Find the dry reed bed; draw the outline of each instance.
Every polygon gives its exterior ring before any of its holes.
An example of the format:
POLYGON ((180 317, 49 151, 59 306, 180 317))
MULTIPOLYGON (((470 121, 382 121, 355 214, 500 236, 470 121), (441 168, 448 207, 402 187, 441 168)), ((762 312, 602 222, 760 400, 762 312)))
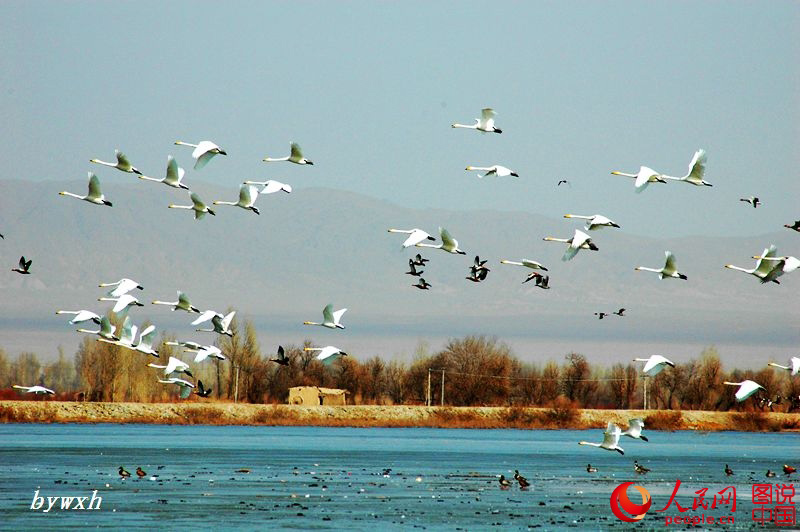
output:
POLYGON ((313 407, 219 403, 108 403, 37 401, 0 401, 0 422, 71 423, 118 423, 232 425, 388 427, 497 428, 542 429, 571 429, 604 428, 608 421, 623 425, 632 417, 644 418, 647 429, 660 430, 701 430, 792 431, 800 430, 800 414, 745 412, 608 410, 577 409, 569 405, 559 405, 549 408, 507 407, 439 407, 407 406, 323 406, 313 407))

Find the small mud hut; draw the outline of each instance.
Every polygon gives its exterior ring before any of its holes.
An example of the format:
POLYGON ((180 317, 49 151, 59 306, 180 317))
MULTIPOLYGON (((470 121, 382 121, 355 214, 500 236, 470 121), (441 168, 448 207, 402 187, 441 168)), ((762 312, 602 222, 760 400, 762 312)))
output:
POLYGON ((298 386, 289 389, 289 394, 288 405, 314 406, 325 405, 327 406, 346 405, 346 397, 347 391, 342 389, 337 389, 309 386, 298 386))

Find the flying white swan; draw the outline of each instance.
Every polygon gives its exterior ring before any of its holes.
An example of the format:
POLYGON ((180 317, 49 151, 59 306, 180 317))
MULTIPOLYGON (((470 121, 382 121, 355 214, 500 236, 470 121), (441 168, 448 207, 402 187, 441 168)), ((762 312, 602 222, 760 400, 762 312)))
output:
POLYGON ((738 402, 742 402, 760 390, 766 390, 764 387, 751 380, 745 380, 741 382, 730 382, 726 381, 722 384, 734 386, 739 386, 739 388, 735 394, 735 397, 738 402))
POLYGON ((582 215, 566 214, 563 218, 571 218, 587 220, 585 227, 586 230, 596 230, 605 227, 609 227, 620 228, 620 226, 605 216, 597 214, 593 215, 582 215))
POLYGON ((202 219, 205 215, 207 213, 215 217, 215 212, 209 208, 205 204, 196 193, 190 191, 190 198, 193 204, 189 206, 170 204, 167 206, 170 208, 194 210, 195 219, 202 219))
POLYGON ((259 194, 270 194, 275 193, 281 191, 288 193, 292 193, 292 187, 289 185, 275 180, 259 181, 251 181, 247 180, 242 184, 254 185, 258 185, 263 187, 259 192, 259 194))
POLYGON ((24 390, 24 393, 33 393, 37 395, 45 395, 43 394, 51 395, 55 395, 54 391, 43 386, 36 385, 28 387, 28 386, 13 385, 12 388, 18 389, 20 390, 24 390))
MULTIPOLYGON (((194 361, 198 364, 208 358, 215 358, 221 360, 227 360, 227 359, 220 348, 214 345, 202 345, 191 342, 179 342, 183 347, 184 345, 186 353, 195 353, 194 361)), ((174 342, 167 342, 167 344, 174 345, 174 342)))
POLYGON ((619 440, 622 433, 621 429, 612 422, 608 422, 607 428, 604 433, 604 438, 602 443, 595 443, 583 441, 579 441, 579 445, 586 445, 600 448, 611 451, 616 451, 623 455, 624 455, 624 450, 619 445, 619 440))
POLYGON ((688 171, 686 175, 681 177, 674 177, 665 175, 661 175, 660 177, 667 180, 682 181, 697 186, 713 186, 712 184, 703 180, 706 168, 707 157, 704 149, 698 149, 695 153, 689 165, 688 171))
POLYGON ((97 314, 88 310, 68 311, 70 310, 60 310, 56 311, 56 315, 65 314, 72 314, 76 316, 68 322, 71 324, 76 324, 91 320, 95 323, 99 325, 100 323, 100 316, 97 314))
POLYGON ((290 143, 290 148, 291 152, 289 156, 281 158, 277 158, 265 157, 262 160, 265 162, 271 162, 286 161, 302 165, 313 165, 314 163, 303 156, 300 146, 296 142, 290 143))
POLYGON ((181 291, 177 291, 178 301, 174 302, 168 302, 156 300, 151 302, 152 304, 159 305, 165 305, 172 306, 172 311, 179 310, 183 310, 192 313, 200 313, 199 309, 193 306, 187 296, 181 291))
POLYGON ((257 215, 261 213, 254 205, 255 202, 259 194, 257 188, 253 185, 241 184, 239 194, 239 199, 237 202, 215 201, 212 203, 215 205, 226 205, 237 206, 246 210, 251 210, 257 215))
POLYGON ((800 357, 791 357, 789 361, 789 365, 786 366, 771 362, 767 364, 770 366, 775 367, 790 371, 792 376, 794 376, 800 373, 800 357))
POLYGON ((105 338, 98 338, 97 341, 108 343, 122 347, 133 349, 134 347, 134 342, 137 332, 137 328, 132 322, 129 316, 126 316, 122 326, 120 336, 118 340, 112 340, 105 338))
POLYGON ((168 161, 166 175, 163 179, 154 178, 143 175, 139 175, 140 179, 148 180, 162 183, 173 188, 179 188, 189 190, 188 186, 182 183, 182 180, 185 174, 185 169, 178 167, 177 163, 172 155, 168 155, 168 161))
POLYGON ((626 430, 621 433, 622 436, 627 436, 634 439, 640 439, 647 442, 648 438, 641 433, 644 428, 644 421, 639 418, 629 419, 629 426, 626 430))
POLYGON ((139 302, 137 298, 129 294, 123 294, 117 298, 111 297, 104 297, 98 298, 98 301, 111 301, 116 302, 111 312, 118 313, 122 312, 133 306, 145 306, 139 302))
POLYGON ((236 311, 232 311, 226 315, 223 315, 212 310, 207 310, 191 323, 191 325, 198 325, 207 321, 211 320, 213 328, 208 329, 196 329, 200 332, 213 332, 232 337, 233 333, 230 328, 232 320, 236 313, 236 311))
POLYGON ((653 355, 648 358, 636 358, 632 360, 645 362, 642 372, 651 377, 654 377, 663 370, 666 366, 675 367, 674 363, 668 359, 660 355, 653 355))
POLYGON ((155 325, 150 325, 141 331, 139 340, 134 349, 138 352, 159 358, 159 353, 153 349, 152 345, 155 338, 156 330, 155 325))
POLYGON ((403 233, 411 235, 403 242, 402 247, 405 248, 413 246, 427 239, 435 242, 435 238, 426 232, 418 228, 408 229, 410 230, 398 229, 393 229, 389 228, 387 232, 394 233, 403 233))
POLYGON ((100 283, 98 287, 108 287, 115 286, 117 287, 108 292, 107 296, 116 298, 128 293, 135 289, 143 290, 143 288, 137 281, 127 278, 123 278, 118 281, 110 283, 100 283))
MULTIPOLYGON (((754 276, 760 280, 762 280, 767 277, 775 266, 771 261, 765 259, 776 257, 777 249, 775 245, 770 245, 767 249, 766 247, 752 269, 748 269, 732 265, 733 264, 726 264, 725 268, 741 271, 754 276)), ((780 282, 776 279, 772 279, 773 282, 778 283, 780 282)))
POLYGON ((174 357, 170 356, 167 365, 160 365, 149 363, 147 367, 151 367, 164 370, 164 375, 179 374, 183 373, 191 377, 193 377, 188 364, 174 357))
POLYGON ((320 323, 308 321, 304 321, 304 325, 317 325, 332 329, 345 329, 345 326, 340 323, 342 316, 347 310, 347 308, 341 309, 334 312, 333 309, 333 304, 327 304, 323 310, 323 322, 320 323))
POLYGON ((110 321, 107 316, 103 316, 100 321, 100 329, 96 331, 84 329, 78 329, 76 331, 91 334, 95 334, 101 337, 106 339, 116 341, 120 339, 113 334, 116 328, 110 321))
POLYGON ((481 119, 475 119, 475 124, 467 125, 455 123, 450 126, 453 128, 460 128, 475 129, 483 133, 491 132, 501 134, 502 130, 494 126, 494 118, 496 114, 494 110, 490 108, 484 108, 481 112, 481 119))
POLYGON ((649 167, 641 166, 637 174, 624 173, 619 171, 612 171, 611 175, 619 175, 633 178, 635 179, 634 183, 636 192, 643 192, 648 185, 655 182, 662 183, 668 182, 657 172, 649 167))
POLYGON ((576 229, 572 238, 568 239, 563 239, 551 237, 546 237, 542 240, 548 241, 561 242, 570 244, 562 257, 562 261, 567 261, 572 259, 577 254, 580 249, 588 249, 594 251, 600 250, 591 240, 591 238, 588 234, 576 229))
POLYGON ((111 207, 112 203, 105 198, 101 191, 99 179, 92 172, 88 172, 89 181, 88 188, 88 193, 86 196, 82 196, 65 191, 59 192, 59 195, 69 196, 92 203, 98 205, 105 205, 111 207))
POLYGON ((347 356, 349 355, 338 348, 333 346, 326 346, 322 348, 317 348, 305 347, 303 351, 319 351, 319 354, 315 358, 320 361, 326 364, 330 363, 339 358, 343 356, 347 356))
POLYGON ((168 341, 164 342, 165 345, 185 347, 187 350, 197 351, 203 349, 205 346, 193 341, 168 341))
POLYGON ((664 267, 657 269, 639 266, 634 269, 637 271, 648 271, 658 273, 660 279, 668 278, 673 278, 687 280, 687 276, 677 271, 676 260, 673 254, 669 251, 665 251, 665 256, 666 258, 664 267))
POLYGON ((141 173, 137 168, 133 167, 127 158, 123 153, 118 150, 115 150, 115 154, 117 161, 116 163, 107 162, 96 159, 91 159, 90 162, 107 166, 112 167, 124 172, 129 173, 133 173, 141 175, 141 173))
POLYGON ((548 271, 548 269, 538 262, 527 259, 521 259, 521 261, 513 261, 502 259, 499 263, 506 264, 522 266, 535 270, 538 269, 545 271, 548 271))
POLYGON ((192 144, 180 141, 176 141, 175 144, 187 146, 195 148, 192 153, 192 158, 195 159, 194 169, 197 170, 201 169, 216 155, 228 155, 224 150, 214 143, 210 141, 202 141, 197 144, 192 144))
POLYGON ((483 171, 487 173, 477 176, 481 178, 490 176, 503 177, 513 176, 514 177, 520 177, 517 173, 506 167, 499 165, 493 165, 489 167, 485 167, 467 166, 465 170, 470 171, 483 171))
POLYGON ((790 273, 796 270, 800 267, 800 259, 792 256, 771 257, 753 256, 754 259, 756 259, 768 261, 774 265, 767 275, 761 279, 761 283, 764 283, 774 281, 779 277, 785 274, 790 273))
POLYGON ((171 377, 167 379, 158 379, 159 384, 160 383, 177 385, 180 389, 179 395, 181 399, 186 399, 190 397, 193 388, 195 388, 194 384, 181 378, 175 377, 171 377))
POLYGON ((425 247, 437 249, 441 249, 444 251, 455 254, 466 255, 466 252, 458 248, 458 241, 452 237, 448 231, 445 228, 439 227, 440 232, 441 244, 428 244, 420 242, 414 245, 417 247, 425 247))

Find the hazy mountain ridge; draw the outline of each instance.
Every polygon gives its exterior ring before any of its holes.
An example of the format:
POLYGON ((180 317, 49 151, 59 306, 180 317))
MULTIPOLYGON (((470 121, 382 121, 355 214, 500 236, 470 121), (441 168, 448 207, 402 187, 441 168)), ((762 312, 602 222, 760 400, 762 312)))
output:
MULTIPOLYGON (((167 209, 168 203, 189 204, 188 193, 126 176, 101 179, 111 209, 57 195, 61 189, 85 195, 86 181, 42 182, 0 181, 0 230, 6 238, 0 241, 5 273, 0 272, 0 314, 5 318, 52 319, 55 308, 87 308, 102 311, 108 305, 95 301, 103 292, 96 284, 131 276, 147 288, 136 296, 146 303, 154 299, 173 300, 177 288, 186 292, 197 307, 223 310, 231 306, 262 324, 276 323, 284 326, 316 318, 327 301, 349 309, 345 324, 403 334, 432 330, 454 335, 471 331, 495 334, 539 334, 563 338, 589 337, 703 339, 718 333, 748 341, 797 342, 799 276, 785 276, 782 285, 761 286, 754 277, 724 269, 726 263, 752 268, 754 255, 773 242, 781 253, 799 254, 800 238, 788 229, 756 237, 653 239, 626 232, 635 221, 617 220, 623 227, 590 232, 600 251, 582 251, 570 262, 560 260, 566 245, 541 241, 544 236, 567 238, 581 225, 575 220, 552 219, 522 212, 418 210, 339 190, 297 187, 292 194, 279 193, 258 198, 259 216, 236 207, 214 206, 217 214, 196 222, 191 211, 167 209), (405 235, 389 234, 386 229, 419 227, 435 234, 440 225, 448 228, 468 256, 458 256, 431 249, 400 249, 405 235), (500 259, 537 259, 549 268, 551 291, 520 284, 528 272, 526 268, 499 264, 500 259), (633 271, 637 265, 661 268, 666 248, 676 253, 678 267, 690 280, 658 280, 656 274, 633 271), (410 287, 417 279, 406 274, 408 257, 418 252, 431 259, 422 276, 434 286, 428 293, 410 287), (464 279, 475 253, 488 260, 491 273, 486 281, 477 285, 464 279), (630 308, 628 317, 598 327, 593 312, 630 308), (22 276, 9 272, 21 254, 33 259, 32 276, 22 276)), ((237 189, 189 182, 208 205, 214 200, 235 200, 237 189)), ((186 319, 149 305, 135 313, 156 323, 186 319)))

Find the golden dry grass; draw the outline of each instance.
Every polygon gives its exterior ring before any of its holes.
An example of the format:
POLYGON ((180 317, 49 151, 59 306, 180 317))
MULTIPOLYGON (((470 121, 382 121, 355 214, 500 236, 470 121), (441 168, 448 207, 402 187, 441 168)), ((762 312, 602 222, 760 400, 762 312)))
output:
POLYGON ((548 408, 520 407, 453 407, 395 406, 329 406, 309 407, 282 405, 236 404, 220 402, 148 403, 108 403, 41 401, 0 401, 0 422, 73 423, 88 423, 109 422, 116 423, 232 425, 385 427, 425 427, 491 429, 502 428, 533 429, 573 429, 604 428, 609 420, 625 427, 629 419, 637 417, 645 420, 645 426, 651 430, 699 430, 800 431, 800 414, 742 412, 607 410, 579 409, 569 402, 558 402, 548 408))

